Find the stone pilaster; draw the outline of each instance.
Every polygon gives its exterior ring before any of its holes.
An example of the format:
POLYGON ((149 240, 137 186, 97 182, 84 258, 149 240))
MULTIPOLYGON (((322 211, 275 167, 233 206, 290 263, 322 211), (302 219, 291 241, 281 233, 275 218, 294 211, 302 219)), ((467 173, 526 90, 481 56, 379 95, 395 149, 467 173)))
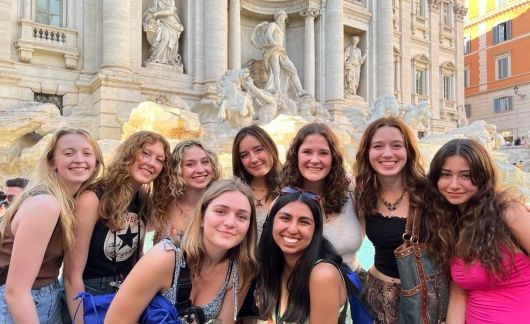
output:
POLYGON ((228 57, 228 9, 226 0, 204 0, 205 9, 204 13, 205 21, 205 31, 204 35, 205 41, 205 82, 208 86, 210 91, 214 91, 217 80, 227 69, 228 57))
POLYGON ((376 97, 381 96, 393 96, 394 94, 393 78, 389 76, 390 71, 393 71, 393 16, 392 5, 385 1, 376 1, 377 11, 377 22, 376 20, 377 30, 377 88, 376 97))
POLYGON ((75 27, 74 23, 75 7, 75 0, 68 0, 67 7, 67 28, 74 29, 75 27))
POLYGON ((101 69, 113 70, 128 73, 132 72, 130 66, 130 0, 103 0, 102 14, 103 16, 103 57, 101 69))
POLYGON ((10 37, 15 34, 12 31, 13 26, 17 26, 12 24, 15 13, 12 0, 0 0, 0 30, 2 31, 0 34, 0 56, 0 108, 8 108, 17 106, 18 102, 18 82, 20 81, 20 77, 15 69, 12 54, 14 40, 10 37))
POLYGON ((240 0, 230 0, 229 15, 229 60, 228 65, 229 69, 237 69, 241 68, 241 45, 240 41, 241 39, 240 16, 240 0))
POLYGON ((26 20, 31 20, 31 0, 24 0, 23 5, 23 13, 22 18, 26 20))
POLYGON ((327 2, 326 15, 326 26, 325 30, 326 34, 325 61, 326 80, 325 101, 327 103, 339 102, 342 101, 344 94, 344 88, 343 84, 344 74, 343 59, 344 61, 343 46, 344 42, 343 37, 343 0, 330 0, 327 2))
POLYGON ((311 96, 315 97, 315 24, 315 18, 320 14, 319 8, 309 7, 308 8, 299 13, 305 18, 305 27, 304 50, 304 88, 308 91, 311 96))
POLYGON ((195 0, 193 3, 194 7, 195 35, 194 41, 195 45, 194 66, 194 78, 193 82, 195 87, 200 87, 204 81, 204 75, 205 69, 204 65, 205 61, 205 49, 204 28, 205 24, 204 19, 204 0, 195 0))

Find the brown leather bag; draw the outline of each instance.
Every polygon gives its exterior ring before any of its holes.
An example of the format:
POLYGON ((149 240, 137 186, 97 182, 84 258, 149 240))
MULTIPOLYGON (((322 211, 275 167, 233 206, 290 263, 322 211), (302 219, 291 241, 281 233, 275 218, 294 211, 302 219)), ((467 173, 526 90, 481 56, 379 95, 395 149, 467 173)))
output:
POLYGON ((437 264, 434 263, 429 255, 428 246, 426 243, 419 243, 420 213, 418 209, 414 208, 407 218, 406 228, 403 238, 404 242, 394 252, 396 258, 401 284, 401 290, 399 306, 399 323, 416 324, 416 323, 427 324, 442 323, 445 319, 448 302, 448 278, 437 264))

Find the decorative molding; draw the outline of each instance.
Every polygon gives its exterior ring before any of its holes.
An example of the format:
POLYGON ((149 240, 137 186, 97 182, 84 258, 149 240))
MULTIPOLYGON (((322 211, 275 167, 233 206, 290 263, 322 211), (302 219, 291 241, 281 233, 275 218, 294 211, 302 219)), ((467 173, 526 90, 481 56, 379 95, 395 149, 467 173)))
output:
POLYGON ((468 11, 468 8, 461 4, 455 4, 453 8, 456 15, 457 19, 462 20, 463 20, 466 15, 468 11))
POLYGON ((309 8, 318 8, 322 7, 326 5, 326 1, 316 0, 241 0, 241 8, 249 11, 255 13, 265 15, 272 15, 278 11, 283 10, 289 14, 295 13, 299 13, 309 8))
POLYGON ((351 2, 344 2, 344 24, 348 26, 348 20, 350 21, 359 22, 364 25, 368 26, 372 17, 372 13, 366 8, 351 2))
POLYGON ((303 10, 300 11, 300 15, 303 17, 310 17, 315 18, 320 15, 320 8, 318 7, 308 7, 303 10))
POLYGON ((439 10, 440 8, 441 0, 429 0, 431 8, 432 11, 439 10))

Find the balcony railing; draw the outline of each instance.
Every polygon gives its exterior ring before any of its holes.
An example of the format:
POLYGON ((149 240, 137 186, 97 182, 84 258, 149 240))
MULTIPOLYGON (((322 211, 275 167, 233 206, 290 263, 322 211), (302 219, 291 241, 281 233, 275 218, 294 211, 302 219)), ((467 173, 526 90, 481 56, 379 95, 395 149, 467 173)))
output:
POLYGON ((78 34, 76 30, 41 24, 29 20, 19 19, 20 37, 15 44, 20 56, 20 61, 27 63, 31 62, 34 52, 52 53, 62 55, 65 61, 65 68, 74 69, 77 67, 80 51, 77 47, 77 38, 78 34))

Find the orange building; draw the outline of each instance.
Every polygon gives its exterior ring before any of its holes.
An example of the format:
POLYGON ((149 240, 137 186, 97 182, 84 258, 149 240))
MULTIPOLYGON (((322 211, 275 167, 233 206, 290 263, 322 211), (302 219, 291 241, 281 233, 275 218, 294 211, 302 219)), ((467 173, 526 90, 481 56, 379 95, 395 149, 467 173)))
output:
POLYGON ((497 131, 502 133, 508 139, 513 139, 524 136, 527 140, 530 135, 530 0, 467 0, 466 4, 469 10, 464 25, 464 69, 465 105, 469 121, 484 120, 497 126, 497 131))

